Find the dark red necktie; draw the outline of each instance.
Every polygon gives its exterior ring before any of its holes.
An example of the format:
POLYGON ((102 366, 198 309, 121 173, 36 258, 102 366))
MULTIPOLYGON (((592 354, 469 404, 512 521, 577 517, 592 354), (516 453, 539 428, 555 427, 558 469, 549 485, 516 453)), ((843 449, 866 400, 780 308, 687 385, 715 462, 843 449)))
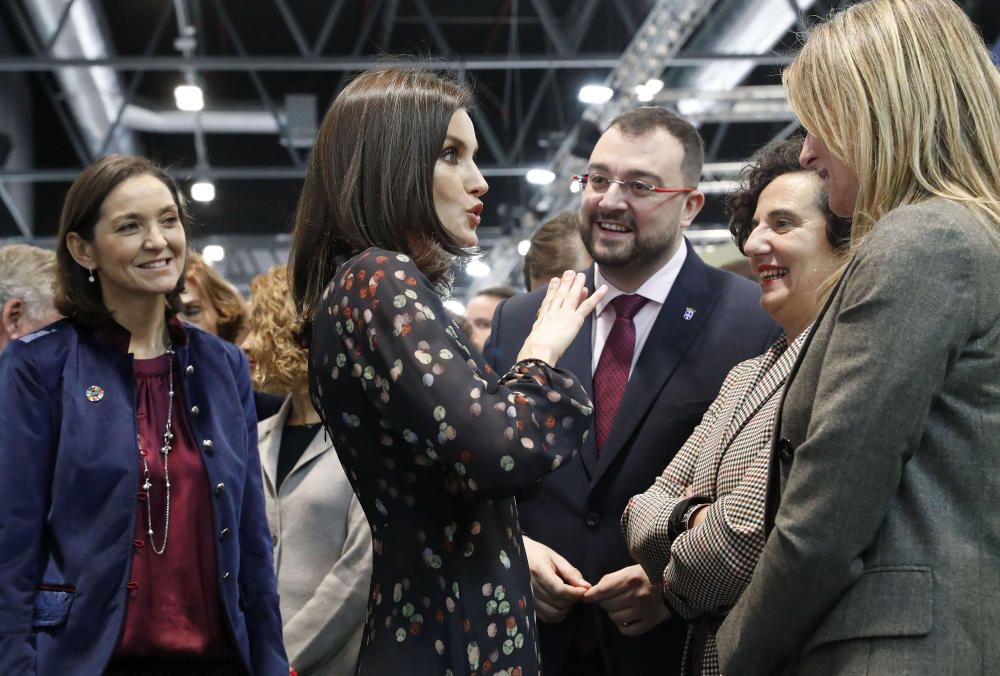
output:
POLYGON ((605 442, 626 389, 635 349, 636 335, 633 317, 648 300, 644 297, 634 294, 617 296, 609 304, 615 309, 616 317, 601 354, 593 378, 595 414, 596 447, 599 455, 605 442))

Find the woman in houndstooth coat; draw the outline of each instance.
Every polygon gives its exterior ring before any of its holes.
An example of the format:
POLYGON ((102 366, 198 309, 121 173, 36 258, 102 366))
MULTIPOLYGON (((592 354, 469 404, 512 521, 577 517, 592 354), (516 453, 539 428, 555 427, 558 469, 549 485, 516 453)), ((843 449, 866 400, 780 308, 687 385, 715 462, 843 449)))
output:
POLYGON ((748 583, 764 543, 765 500, 772 433, 783 386, 822 304, 822 288, 845 252, 851 226, 830 211, 817 176, 801 170, 798 161, 802 138, 768 145, 744 171, 742 187, 728 197, 732 233, 760 279, 763 305, 785 332, 763 355, 737 365, 728 375, 718 395, 695 431, 654 484, 644 493, 631 499, 621 519, 629 550, 655 584, 662 585, 665 600, 673 612, 691 621, 684 658, 686 674, 719 675, 714 633, 748 583))

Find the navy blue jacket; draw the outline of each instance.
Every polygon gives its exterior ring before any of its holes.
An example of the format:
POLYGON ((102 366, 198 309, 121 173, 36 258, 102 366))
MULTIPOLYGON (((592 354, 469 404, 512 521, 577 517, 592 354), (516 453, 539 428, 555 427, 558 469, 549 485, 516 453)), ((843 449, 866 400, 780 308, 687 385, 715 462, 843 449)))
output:
MULTIPOLYGON (((519 496, 518 507, 523 534, 550 546, 580 570, 588 581, 595 585, 603 575, 636 564, 630 557, 619 523, 628 499, 648 489, 687 439, 716 395, 727 373, 735 364, 762 353, 782 332, 759 306, 760 291, 749 281, 703 263, 687 242, 687 257, 646 340, 599 458, 592 430, 577 459, 559 472, 544 478, 533 493, 519 496)), ((621 676, 679 673, 685 628, 677 621, 666 622, 637 638, 628 638, 616 630, 598 608, 579 604, 562 623, 538 625, 544 673, 558 675, 580 627, 589 634, 598 625, 605 671, 621 676)), ((514 361, 532 325, 544 294, 544 289, 507 299, 495 312, 491 336, 485 348, 486 359, 497 372, 505 372, 514 361)), ((557 364, 577 376, 592 397, 592 315, 557 364)), ((594 289, 593 268, 587 272, 587 289, 594 289)))
MULTIPOLYGON (((134 375, 131 355, 114 350, 91 331, 64 320, 8 345, 0 357, 0 624, 0 672, 6 676, 29 674, 51 676, 100 674, 112 656, 124 624, 135 528, 137 474, 134 375), (91 402, 85 394, 91 385, 103 387, 103 399, 91 402)), ((238 348, 202 331, 188 326, 186 345, 176 346, 189 427, 200 444, 214 504, 213 515, 220 601, 232 644, 250 675, 287 676, 257 446, 255 413, 246 360, 238 348)))

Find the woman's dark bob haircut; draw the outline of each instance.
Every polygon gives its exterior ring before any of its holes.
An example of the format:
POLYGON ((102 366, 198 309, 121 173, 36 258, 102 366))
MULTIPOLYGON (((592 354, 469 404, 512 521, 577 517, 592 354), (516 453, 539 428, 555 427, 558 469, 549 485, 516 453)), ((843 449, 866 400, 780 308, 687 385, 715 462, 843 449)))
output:
POLYGON ((447 77, 417 69, 386 67, 363 72, 337 96, 323 120, 315 142, 297 208, 289 264, 293 297, 303 322, 303 338, 308 340, 313 313, 342 260, 373 246, 407 254, 435 286, 447 287, 454 257, 468 255, 445 230, 436 213, 433 197, 433 174, 454 112, 471 107, 472 97, 468 89, 447 77))
MULTIPOLYGON (((799 162, 804 139, 800 137, 771 143, 759 150, 740 173, 740 186, 725 197, 726 210, 730 218, 730 231, 741 253, 745 254, 744 249, 745 244, 755 226, 753 219, 761 193, 773 181, 784 174, 806 172, 799 162)), ((826 236, 833 249, 839 253, 846 251, 851 239, 851 219, 836 216, 830 209, 826 192, 821 192, 819 207, 826 221, 826 236)))
MULTIPOLYGON (((66 244, 69 233, 76 232, 84 241, 93 242, 95 227, 101 216, 101 209, 106 198, 118 185, 134 177, 150 175, 164 183, 173 197, 187 241, 190 241, 190 219, 185 198, 174 181, 164 170, 145 158, 131 155, 114 154, 100 158, 85 169, 69 188, 60 217, 56 254, 57 264, 54 299, 54 305, 60 313, 78 323, 87 326, 95 326, 111 316, 103 301, 100 280, 90 283, 88 279, 90 273, 73 259, 66 244)), ((168 306, 175 311, 180 308, 180 294, 185 280, 182 273, 175 289, 166 296, 168 306)))

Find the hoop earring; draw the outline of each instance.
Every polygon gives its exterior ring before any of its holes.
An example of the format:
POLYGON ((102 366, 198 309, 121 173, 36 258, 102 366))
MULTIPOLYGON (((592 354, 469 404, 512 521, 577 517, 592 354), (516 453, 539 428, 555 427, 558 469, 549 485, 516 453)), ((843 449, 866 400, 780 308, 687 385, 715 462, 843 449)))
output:
POLYGON ((89 275, 87 280, 91 283, 95 283, 94 270, 92 267, 88 267, 89 275))

